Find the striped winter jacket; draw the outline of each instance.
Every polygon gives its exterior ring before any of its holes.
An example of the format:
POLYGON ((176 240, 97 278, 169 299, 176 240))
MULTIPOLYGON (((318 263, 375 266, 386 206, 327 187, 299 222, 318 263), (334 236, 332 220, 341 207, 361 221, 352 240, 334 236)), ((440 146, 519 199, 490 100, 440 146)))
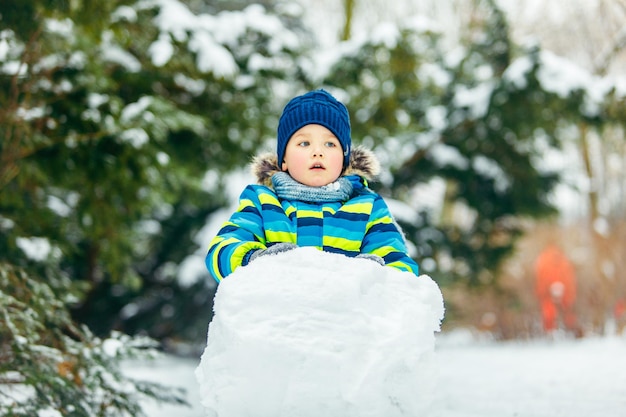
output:
POLYGON ((353 191, 349 200, 326 203, 317 203, 279 198, 272 187, 271 176, 280 171, 275 154, 261 155, 253 160, 252 169, 260 184, 247 186, 241 194, 238 209, 224 225, 210 244, 206 258, 206 265, 210 273, 218 282, 246 263, 251 251, 265 249, 273 243, 288 242, 303 246, 312 246, 322 250, 353 257, 361 253, 375 254, 383 258, 386 265, 418 274, 418 264, 408 256, 404 238, 382 197, 367 187, 367 181, 379 173, 379 164, 373 153, 361 147, 357 147, 351 152, 350 163, 343 175, 353 184, 353 191))

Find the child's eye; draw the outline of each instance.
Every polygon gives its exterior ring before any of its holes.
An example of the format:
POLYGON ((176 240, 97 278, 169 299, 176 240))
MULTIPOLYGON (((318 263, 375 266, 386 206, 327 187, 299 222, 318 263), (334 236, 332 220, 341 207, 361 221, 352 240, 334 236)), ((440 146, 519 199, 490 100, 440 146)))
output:
POLYGON ((302 141, 298 143, 298 146, 305 147, 309 146, 310 144, 310 142, 308 141, 302 141))
POLYGON ((335 144, 337 143, 335 143, 331 141, 327 142, 326 142, 325 146, 331 148, 338 146, 335 144))

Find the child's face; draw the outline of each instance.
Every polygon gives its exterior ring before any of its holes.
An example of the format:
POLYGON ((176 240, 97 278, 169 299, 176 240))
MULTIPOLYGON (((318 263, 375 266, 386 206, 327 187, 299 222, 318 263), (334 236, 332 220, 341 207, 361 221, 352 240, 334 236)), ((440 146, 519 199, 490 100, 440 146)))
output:
POLYGON ((339 141, 333 133, 325 127, 317 124, 309 124, 296 131, 289 140, 286 147, 282 170, 288 172, 292 178, 301 183, 310 186, 323 186, 333 182, 340 176, 343 168, 343 150, 339 141))

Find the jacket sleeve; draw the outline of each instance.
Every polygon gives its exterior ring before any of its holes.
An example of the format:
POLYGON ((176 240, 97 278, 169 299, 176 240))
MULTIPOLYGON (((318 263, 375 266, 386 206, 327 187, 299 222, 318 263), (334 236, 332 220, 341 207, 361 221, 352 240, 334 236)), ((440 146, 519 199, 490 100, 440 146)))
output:
POLYGON ((229 275, 238 267, 246 264, 247 259, 253 250, 260 249, 265 249, 265 237, 263 219, 261 215, 261 203, 255 186, 249 186, 244 189, 239 199, 239 207, 223 225, 211 242, 205 260, 207 268, 214 279, 218 282, 229 275))
POLYGON ((418 276, 420 271, 418 265, 414 260, 408 256, 408 250, 406 246, 405 240, 388 207, 381 196, 376 195, 370 217, 366 227, 366 231, 361 248, 361 253, 370 253, 382 257, 385 261, 386 266, 390 266, 405 271, 411 272, 418 276))

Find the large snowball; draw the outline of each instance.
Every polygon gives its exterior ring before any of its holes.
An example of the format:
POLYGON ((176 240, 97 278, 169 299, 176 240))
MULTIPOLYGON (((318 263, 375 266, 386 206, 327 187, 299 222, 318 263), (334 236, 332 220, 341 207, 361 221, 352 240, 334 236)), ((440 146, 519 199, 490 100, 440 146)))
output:
POLYGON ((318 417, 322 416, 369 417, 417 416, 429 407, 433 388, 433 369, 434 332, 438 331, 443 314, 443 300, 438 285, 426 274, 420 277, 369 261, 327 253, 311 248, 300 248, 280 255, 261 257, 245 267, 239 268, 219 285, 215 300, 214 317, 209 327, 208 343, 196 372, 201 392, 201 401, 209 416, 230 417, 318 417))

